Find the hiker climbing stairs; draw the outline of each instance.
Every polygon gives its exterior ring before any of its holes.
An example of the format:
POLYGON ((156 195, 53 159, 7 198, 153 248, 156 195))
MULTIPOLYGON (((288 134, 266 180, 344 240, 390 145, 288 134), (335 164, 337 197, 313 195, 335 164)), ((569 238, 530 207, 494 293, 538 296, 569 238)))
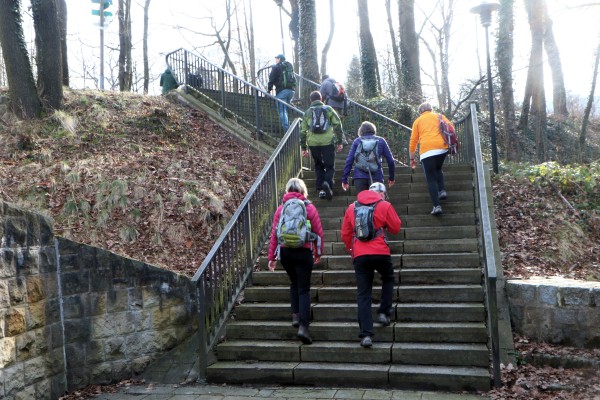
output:
MULTIPOLYGON (((296 337, 297 328, 292 327, 289 297, 289 280, 281 265, 274 273, 268 270, 266 256, 260 259, 260 270, 253 273, 251 286, 245 288, 242 302, 235 308, 233 317, 226 324, 225 339, 216 348, 217 361, 208 367, 207 380, 211 382, 284 384, 398 388, 461 391, 490 390, 488 339, 485 322, 484 294, 477 236, 473 175, 470 165, 449 165, 444 168, 448 198, 442 202, 444 215, 430 216, 431 204, 422 171, 418 169, 413 172, 408 167, 397 167, 395 185, 388 189, 389 199, 402 219, 402 229, 398 235, 388 235, 396 279, 391 324, 385 328, 374 322, 373 346, 367 349, 360 346, 356 298, 356 287, 352 259, 346 252, 340 236, 341 223, 346 207, 357 198, 352 185, 345 193, 340 184, 345 155, 338 154, 333 200, 318 199, 313 171, 305 171, 303 177, 309 190, 309 198, 318 209, 325 234, 325 251, 320 263, 313 267, 311 294, 311 345, 302 344, 296 337)), ((373 290, 373 316, 375 322, 382 283, 376 272, 373 290)))

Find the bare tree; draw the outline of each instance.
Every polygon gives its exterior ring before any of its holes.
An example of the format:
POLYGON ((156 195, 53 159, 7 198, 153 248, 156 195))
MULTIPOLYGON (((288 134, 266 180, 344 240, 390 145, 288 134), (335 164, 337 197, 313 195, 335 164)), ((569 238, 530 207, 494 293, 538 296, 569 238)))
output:
POLYGON ((377 58, 373 38, 371 33, 367 0, 358 0, 358 12, 360 29, 359 33, 360 43, 360 52, 361 70, 363 93, 366 98, 373 98, 378 96, 380 92, 380 82, 378 78, 378 69, 377 58))
POLYGON ((524 131, 529 130, 529 114, 531 114, 536 145, 536 155, 539 162, 545 161, 546 137, 546 128, 547 120, 545 96, 543 68, 543 45, 544 37, 543 0, 525 0, 532 40, 532 45, 521 117, 519 124, 519 128, 524 131))
POLYGON ((120 91, 131 91, 132 77, 132 47, 131 24, 131 0, 119 0, 118 3, 119 39, 119 71, 118 75, 120 91))
POLYGON ((248 8, 246 13, 246 7, 244 1, 244 14, 246 18, 245 20, 246 34, 246 38, 248 45, 249 62, 250 66, 250 72, 251 82, 255 84, 256 76, 256 65, 255 42, 254 29, 253 18, 252 3, 248 1, 248 8))
POLYGON ((422 101, 422 93, 420 73, 419 48, 418 36, 415 30, 414 7, 414 0, 398 0, 399 14, 400 44, 400 53, 402 68, 403 85, 407 95, 413 102, 417 103, 422 101))
POLYGON ((592 107, 593 106, 595 89, 597 83, 599 63, 600 61, 600 40, 596 50, 596 52, 592 80, 590 92, 584 113, 580 135, 579 140, 579 156, 580 162, 584 162, 586 136, 587 128, 592 107))
POLYGON ((326 42, 322 51, 321 58, 321 77, 327 73, 327 54, 331 45, 335 29, 335 22, 334 15, 333 0, 329 0, 330 19, 329 26, 329 34, 326 42))
POLYGON ((146 94, 148 93, 149 85, 149 73, 148 50, 148 16, 149 8, 151 0, 145 0, 144 7, 144 21, 143 44, 143 93, 146 94))
POLYGON ((32 0, 31 4, 35 31, 37 70, 37 89, 41 100, 45 108, 56 109, 61 109, 63 100, 62 77, 62 60, 60 34, 58 16, 58 12, 55 0, 32 0))
POLYGON ((518 137, 516 131, 515 102, 514 100, 512 70, 513 66, 514 43, 513 39, 514 33, 514 0, 501 0, 499 12, 499 27, 496 51, 496 56, 499 79, 500 79, 502 112, 504 124, 504 139, 506 159, 510 161, 519 161, 519 154, 518 137))
MULTIPOLYGON (((319 74, 317 48, 317 24, 316 17, 315 0, 298 0, 299 12, 299 44, 298 48, 299 52, 298 62, 299 66, 299 71, 302 76, 313 81, 319 81, 319 74)), ((309 89, 305 89, 301 88, 301 93, 297 94, 299 99, 307 99, 309 89)))
POLYGON ((548 59, 548 63, 551 70, 553 86, 553 107, 555 116, 561 121, 568 117, 568 114, 566 102, 566 93, 564 81, 564 77, 560 55, 554 36, 552 25, 554 25, 548 14, 547 6, 545 1, 543 1, 543 18, 545 23, 544 38, 544 46, 548 59))
POLYGON ((67 40, 67 9, 66 0, 57 0, 58 18, 59 25, 61 46, 62 66, 62 81, 63 85, 69 87, 70 84, 69 79, 69 67, 68 63, 67 40))
POLYGON ((401 66, 400 55, 396 37, 394 33, 395 31, 392 20, 391 7, 391 0, 385 0, 386 13, 392 48, 394 62, 396 70, 395 71, 397 76, 398 88, 397 92, 402 96, 402 90, 403 92, 402 83, 402 79, 401 66))
POLYGON ((0 42, 4 59, 9 90, 9 95, 13 112, 21 118, 25 118, 30 119, 39 117, 42 107, 37 92, 32 69, 29 59, 22 26, 20 7, 20 0, 0 0, 0 42))
POLYGON ((449 79, 449 46, 451 35, 451 29, 453 18, 453 13, 455 5, 453 0, 443 1, 439 0, 435 9, 432 10, 430 14, 425 17, 427 23, 435 38, 436 49, 432 48, 429 43, 421 37, 421 41, 426 47, 432 58, 434 69, 434 79, 439 106, 447 116, 452 114, 452 103, 449 79), (438 16, 442 18, 439 22, 434 20, 433 16, 438 16), (439 54, 439 63, 437 57, 439 54))

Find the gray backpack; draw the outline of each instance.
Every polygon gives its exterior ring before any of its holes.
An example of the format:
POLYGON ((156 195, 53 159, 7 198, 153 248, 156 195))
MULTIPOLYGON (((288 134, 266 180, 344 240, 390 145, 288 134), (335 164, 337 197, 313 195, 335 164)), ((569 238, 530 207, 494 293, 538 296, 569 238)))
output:
POLYGON ((369 241, 377 237, 384 232, 383 228, 375 229, 374 222, 374 216, 375 208, 381 200, 374 203, 368 204, 363 204, 357 201, 354 202, 355 232, 355 238, 361 241, 369 241))
POLYGON ((371 138, 361 138, 355 153, 355 167, 363 171, 371 173, 377 172, 380 168, 380 161, 378 151, 378 146, 379 138, 375 136, 371 138))

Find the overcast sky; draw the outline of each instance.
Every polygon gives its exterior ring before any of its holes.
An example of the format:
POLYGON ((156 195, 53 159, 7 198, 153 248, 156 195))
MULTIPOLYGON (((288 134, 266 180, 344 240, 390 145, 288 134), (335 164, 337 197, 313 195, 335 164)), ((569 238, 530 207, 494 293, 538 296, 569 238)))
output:
MULTIPOLYGON (((556 38, 561 55, 567 91, 584 97, 589 94, 594 52, 600 38, 600 0, 547 0, 556 38), (574 6, 595 3, 599 5, 582 9, 574 6)), ((182 47, 188 49, 213 39, 189 32, 211 32, 208 17, 213 16, 217 20, 222 16, 224 0, 152 0, 150 7, 150 42, 151 73, 155 78, 165 69, 164 54, 182 47)), ((470 0, 456 0, 451 47, 450 71, 451 86, 455 88, 468 79, 478 78, 480 70, 485 72, 485 36, 477 15, 471 13, 470 9, 481 2, 470 0)), ((336 27, 328 58, 328 73, 341 81, 345 80, 347 68, 353 55, 358 55, 358 30, 357 2, 352 0, 334 0, 336 27)), ((290 58, 292 45, 287 27, 289 17, 283 14, 284 44, 281 35, 279 9, 273 0, 252 0, 257 52, 260 67, 267 65, 273 61, 273 56, 285 50, 290 58)), ((82 53, 99 54, 99 35, 97 25, 98 17, 91 16, 91 9, 95 6, 90 1, 68 0, 70 43, 70 64, 81 63, 82 53)), ((515 1, 517 7, 514 68, 517 102, 521 96, 529 58, 530 37, 526 16, 522 8, 522 1, 515 1)), ((370 0, 369 4, 370 22, 377 50, 381 54, 385 53, 390 40, 386 21, 384 0, 370 0)), ((319 56, 329 32, 329 0, 316 0, 318 19, 318 48, 319 56)), ((142 0, 133 0, 133 37, 141 68, 141 40, 143 31, 142 0)), ((415 14, 418 30, 426 12, 430 13, 436 0, 417 0, 415 14)), ((106 44, 116 43, 117 23, 116 18, 106 29, 106 44)), ((494 51, 497 15, 494 16, 490 32, 491 51, 494 51)), ((422 66, 427 70, 431 60, 421 45, 422 66)), ((397 27, 397 1, 392 1, 392 13, 397 27)), ((218 56, 219 63, 223 55, 216 50, 213 54, 206 52, 207 58, 218 56)), ((422 79, 425 87, 432 82, 423 74, 422 79)), ((158 93, 160 88, 152 87, 150 93, 158 93)), ((550 83, 550 72, 546 71, 546 81, 550 83)), ((109 10, 116 14, 116 9, 113 5, 109 10)))

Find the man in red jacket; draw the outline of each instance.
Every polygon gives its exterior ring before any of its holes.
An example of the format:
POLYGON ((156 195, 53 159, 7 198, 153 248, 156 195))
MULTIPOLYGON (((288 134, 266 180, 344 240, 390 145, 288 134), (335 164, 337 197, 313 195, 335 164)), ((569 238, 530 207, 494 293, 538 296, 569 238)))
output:
POLYGON ((395 281, 390 249, 386 239, 386 231, 395 234, 401 230, 401 221, 392 204, 386 201, 386 188, 381 182, 374 182, 368 190, 362 191, 357 196, 357 202, 350 204, 345 213, 341 230, 342 239, 348 252, 352 255, 357 285, 358 316, 361 342, 362 347, 372 347, 373 326, 372 313, 372 292, 374 276, 374 271, 378 272, 382 279, 382 291, 380 305, 378 311, 378 322, 387 327, 390 323, 390 316, 393 312, 392 300, 395 281), (356 223, 355 206, 376 204, 373 215, 373 226, 376 233, 374 238, 367 241, 359 240, 356 236, 355 227, 356 223))

